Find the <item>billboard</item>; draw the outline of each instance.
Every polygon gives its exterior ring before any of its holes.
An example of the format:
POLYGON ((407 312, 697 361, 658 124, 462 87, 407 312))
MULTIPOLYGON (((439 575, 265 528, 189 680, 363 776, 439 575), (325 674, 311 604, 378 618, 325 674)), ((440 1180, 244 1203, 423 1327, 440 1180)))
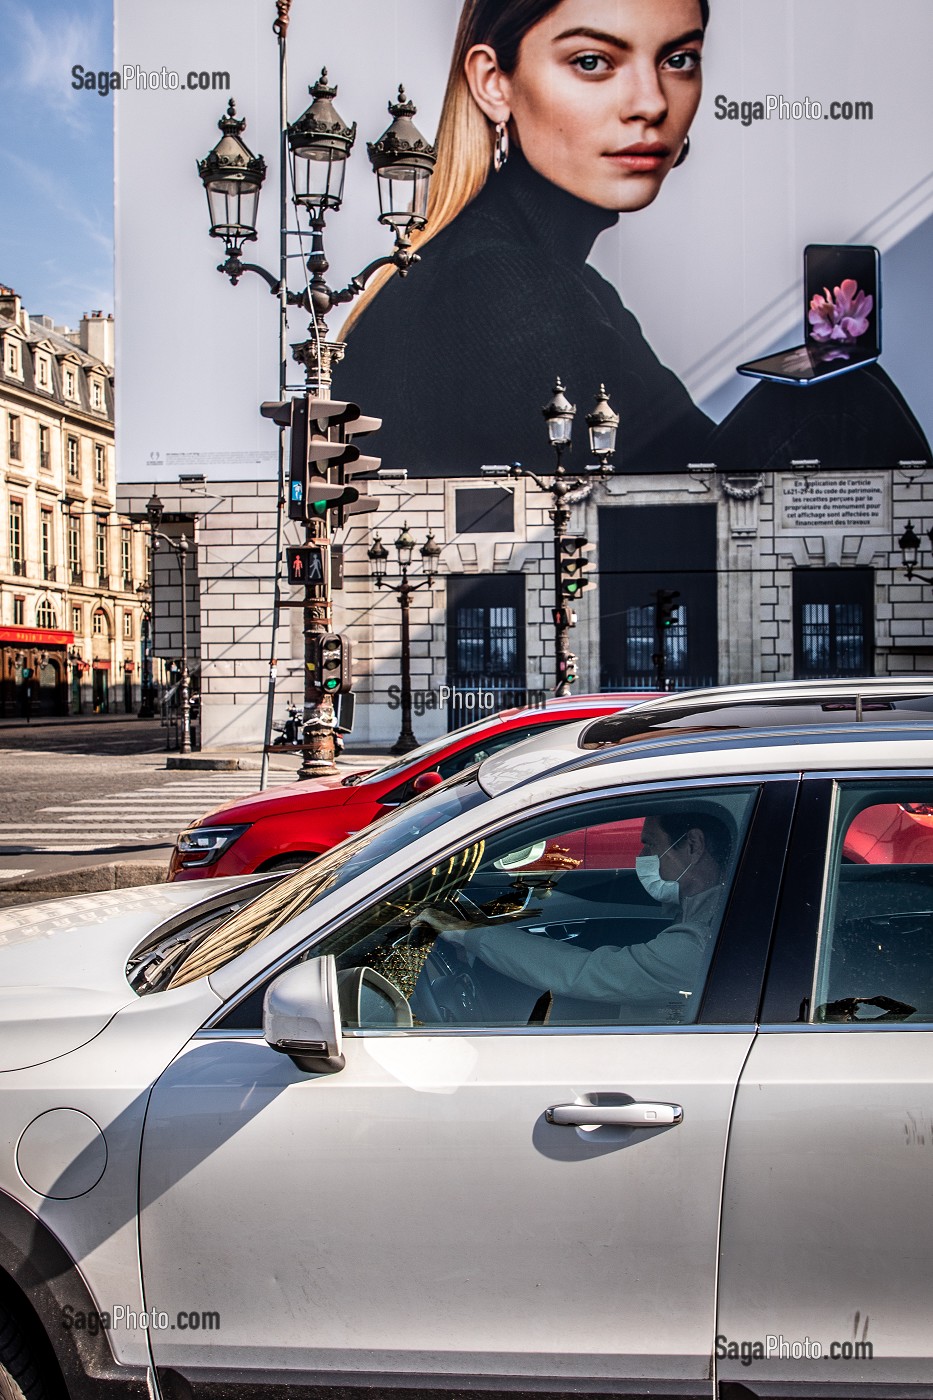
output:
MULTIPOLYGON (((586 461, 585 418, 603 383, 620 418, 618 469, 655 474, 702 462, 755 471, 817 458, 824 467, 882 468, 929 456, 933 393, 926 367, 933 244, 932 94, 924 63, 933 20, 927 0, 891 0, 881 15, 872 0, 784 0, 770 5, 711 0, 708 28, 702 0, 471 0, 454 70, 457 90, 441 119, 463 5, 457 0, 294 0, 288 36, 290 120, 308 105, 307 89, 326 65, 341 117, 359 124, 342 210, 329 218, 326 242, 332 285, 341 286, 390 247, 365 149, 387 126, 386 106, 402 82, 418 107, 417 126, 441 148, 421 262, 403 279, 393 277, 355 308, 334 390, 386 421, 371 450, 414 476, 474 475, 485 464, 548 464, 540 410, 559 375, 579 410, 574 427, 577 462, 586 461)), ((165 0, 157 9, 116 0, 117 64, 182 75, 177 87, 130 84, 116 92, 119 474, 145 481, 187 470, 226 479, 274 474, 274 429, 259 418, 258 403, 277 395, 277 305, 262 280, 247 274, 235 290, 214 271, 223 247, 207 238, 207 207, 194 164, 217 140, 216 123, 232 95, 248 125, 243 137, 269 164, 250 260, 278 269, 278 69, 272 0, 165 0)), ((305 339, 308 317, 293 311, 291 340, 305 339)))

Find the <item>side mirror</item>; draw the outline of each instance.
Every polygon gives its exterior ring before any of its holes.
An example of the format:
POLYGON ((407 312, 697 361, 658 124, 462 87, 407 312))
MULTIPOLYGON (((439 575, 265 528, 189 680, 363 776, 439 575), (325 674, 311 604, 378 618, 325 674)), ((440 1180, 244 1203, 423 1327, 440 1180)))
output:
POLYGON ((300 1069, 316 1073, 332 1073, 341 1070, 345 1064, 339 1015, 336 964, 333 955, 304 961, 288 969, 270 985, 265 995, 263 1019, 264 1038, 271 1048, 290 1056, 300 1069))
POLYGON ((342 1022, 349 1028, 412 1028, 413 1018, 408 1001, 397 987, 374 969, 367 967, 345 969, 337 974, 338 995, 342 1022))
POLYGON ((421 774, 413 781, 413 790, 416 795, 419 795, 430 790, 442 784, 444 780, 441 774, 436 771, 429 771, 421 774))

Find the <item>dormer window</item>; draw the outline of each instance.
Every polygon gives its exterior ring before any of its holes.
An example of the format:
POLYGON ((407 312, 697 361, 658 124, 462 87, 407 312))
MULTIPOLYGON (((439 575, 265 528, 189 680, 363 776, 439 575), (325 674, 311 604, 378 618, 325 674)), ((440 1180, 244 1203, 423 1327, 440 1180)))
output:
POLYGON ((7 341, 6 352, 6 364, 8 373, 15 376, 20 377, 22 372, 21 367, 21 357, 19 344, 14 340, 7 341))
POLYGON ((71 399, 76 398, 76 376, 74 370, 70 368, 65 368, 63 379, 65 397, 71 399))
POLYGON ((49 364, 48 359, 44 356, 38 356, 36 359, 36 378, 38 386, 45 389, 49 388, 50 381, 49 364))
POLYGON ((91 396, 93 408, 100 410, 104 407, 103 387, 99 379, 93 379, 91 383, 91 396))

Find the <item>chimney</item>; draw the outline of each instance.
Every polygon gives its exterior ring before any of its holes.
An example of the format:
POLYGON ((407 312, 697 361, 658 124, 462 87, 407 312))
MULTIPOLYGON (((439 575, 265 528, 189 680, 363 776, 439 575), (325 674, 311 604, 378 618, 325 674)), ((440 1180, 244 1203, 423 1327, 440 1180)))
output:
POLYGON ((109 368, 113 369, 115 352, 114 321, 112 314, 105 315, 100 309, 83 315, 79 328, 79 345, 86 353, 109 368))
POLYGON ((29 322, 28 313, 23 309, 19 295, 11 288, 0 284, 0 316, 4 317, 17 325, 28 334, 29 330, 29 322))

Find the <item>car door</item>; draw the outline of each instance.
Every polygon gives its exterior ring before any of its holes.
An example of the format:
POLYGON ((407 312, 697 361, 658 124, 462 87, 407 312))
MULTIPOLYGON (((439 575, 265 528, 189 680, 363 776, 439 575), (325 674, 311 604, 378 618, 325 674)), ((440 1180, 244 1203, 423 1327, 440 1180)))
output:
POLYGON ((766 994, 762 1027, 741 1077, 729 1143, 724 1192, 717 1363, 723 1395, 737 1382, 748 1395, 933 1395, 933 1188, 933 784, 927 777, 883 776, 837 781, 808 779, 788 864, 788 882, 766 994))
POLYGON ((723 1157, 735 1087, 750 1044, 796 783, 706 783, 593 798, 513 816, 419 868, 305 951, 310 957, 333 953, 346 987, 367 968, 394 984, 410 1024, 398 1030, 344 1007, 344 1067, 335 1074, 309 1074, 264 1042, 257 1022, 263 982, 185 1048, 152 1091, 142 1158, 140 1236, 146 1300, 167 1319, 210 1318, 211 1331, 176 1324, 152 1330, 152 1349, 166 1396, 206 1393, 209 1381, 255 1394, 287 1383, 289 1397, 322 1393, 320 1386, 417 1385, 448 1394, 462 1388, 650 1388, 685 1396, 710 1396, 723 1157), (526 980, 487 963, 486 937, 554 959, 628 966, 672 919, 640 888, 627 847, 616 870, 586 866, 580 832, 658 815, 708 829, 717 810, 726 833, 706 925, 661 991, 628 995, 632 982, 581 1003, 550 990, 562 973, 529 966, 526 980), (476 921, 485 951, 471 956, 454 942, 424 934, 429 916, 437 924, 476 921), (541 846, 560 847, 569 853, 549 869, 538 868, 541 846))

